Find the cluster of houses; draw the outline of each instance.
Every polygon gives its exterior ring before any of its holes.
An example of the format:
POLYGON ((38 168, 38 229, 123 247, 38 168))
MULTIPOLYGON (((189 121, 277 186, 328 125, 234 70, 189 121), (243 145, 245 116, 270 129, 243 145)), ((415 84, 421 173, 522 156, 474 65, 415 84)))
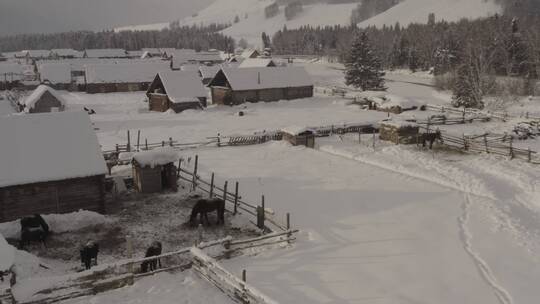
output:
MULTIPOLYGON (((40 91, 34 95, 33 105, 38 104, 33 111, 38 112, 62 111, 64 102, 59 98, 54 102, 55 90, 81 91, 91 94, 142 91, 147 93, 149 110, 162 112, 170 110, 178 112, 188 109, 206 108, 210 96, 213 104, 235 105, 247 102, 274 101, 285 99, 307 98, 313 96, 313 82, 303 68, 290 66, 272 58, 269 54, 261 55, 257 50, 246 50, 237 54, 228 54, 215 50, 197 52, 189 49, 155 49, 135 51, 127 51, 119 49, 94 49, 80 52, 68 49, 44 50, 32 50, 0 55, 5 59, 0 65, 0 90, 15 88, 40 91), (45 90, 42 86, 46 86, 50 89, 45 90)), ((29 109, 23 102, 21 106, 28 113, 29 109)))

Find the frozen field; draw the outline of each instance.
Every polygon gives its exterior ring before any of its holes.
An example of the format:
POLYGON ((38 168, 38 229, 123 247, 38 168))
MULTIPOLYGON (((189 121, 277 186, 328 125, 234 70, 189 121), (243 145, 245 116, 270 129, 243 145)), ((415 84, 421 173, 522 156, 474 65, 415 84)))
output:
MULTIPOLYGON (((219 184, 225 180, 240 182, 240 191, 246 201, 259 201, 261 193, 265 195, 267 204, 281 219, 290 211, 294 228, 301 229, 296 245, 290 248, 263 251, 225 262, 224 266, 236 274, 247 268, 249 282, 281 303, 432 303, 443 304, 470 303, 533 304, 540 296, 537 286, 540 279, 540 173, 537 167, 528 163, 483 155, 467 155, 443 150, 429 151, 377 141, 373 150, 371 136, 363 136, 361 145, 356 134, 318 139, 316 149, 293 147, 283 142, 273 142, 250 147, 210 148, 183 152, 186 157, 199 154, 202 176, 215 171, 219 184)), ((97 114, 91 116, 102 147, 111 150, 115 144, 125 144, 128 128, 134 134, 138 129, 150 143, 172 138, 183 143, 204 141, 215 135, 251 134, 257 131, 274 130, 289 126, 317 126, 377 122, 387 117, 386 113, 363 110, 338 97, 317 96, 309 99, 262 104, 250 104, 234 107, 211 107, 205 111, 187 111, 181 114, 153 113, 147 111, 143 93, 107 94, 65 93, 69 110, 94 109, 97 114), (247 113, 242 118, 236 114, 240 111, 247 113)), ((164 274, 144 279, 134 286, 69 303, 171 303, 227 303, 215 290, 188 273, 177 275, 164 274)), ((388 74, 389 93, 406 100, 447 106, 450 99, 449 94, 437 92, 431 87, 429 75, 413 75, 399 71, 388 74)), ((343 75, 338 66, 311 64, 306 66, 318 86, 343 85, 343 75)), ((512 124, 493 122, 451 127, 448 132, 464 133, 501 132, 511 129, 512 124)), ((540 110, 534 100, 524 100, 507 109, 512 113, 540 110)), ((164 230, 162 223, 144 225, 151 230, 164 230)), ((537 139, 524 143, 539 147, 537 139)), ((404 115, 426 115, 418 112, 404 115)))

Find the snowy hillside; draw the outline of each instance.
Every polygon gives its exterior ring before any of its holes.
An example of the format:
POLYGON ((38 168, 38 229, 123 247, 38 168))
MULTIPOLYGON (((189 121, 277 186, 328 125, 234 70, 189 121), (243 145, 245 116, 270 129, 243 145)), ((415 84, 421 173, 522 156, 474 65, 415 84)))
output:
POLYGON ((436 20, 456 21, 463 18, 471 18, 471 19, 493 15, 501 11, 501 7, 493 2, 493 0, 406 0, 387 11, 358 24, 362 27, 369 26, 375 26, 380 27, 384 25, 393 25, 397 22, 405 26, 411 23, 427 23, 429 13, 435 13, 436 20))

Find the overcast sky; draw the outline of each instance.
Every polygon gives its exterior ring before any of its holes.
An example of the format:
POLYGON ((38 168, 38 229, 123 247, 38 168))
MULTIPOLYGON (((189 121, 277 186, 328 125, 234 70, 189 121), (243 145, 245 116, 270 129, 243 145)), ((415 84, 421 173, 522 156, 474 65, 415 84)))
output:
POLYGON ((5 35, 23 33, 32 33, 55 32, 77 30, 99 30, 128 25, 168 22, 190 15, 210 4, 214 0, 0 0, 0 35, 5 35))

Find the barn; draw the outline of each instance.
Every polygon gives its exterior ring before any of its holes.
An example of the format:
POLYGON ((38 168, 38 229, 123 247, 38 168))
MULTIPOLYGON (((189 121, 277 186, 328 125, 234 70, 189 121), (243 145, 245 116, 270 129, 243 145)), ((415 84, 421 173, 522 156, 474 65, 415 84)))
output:
POLYGON ((137 152, 133 157, 132 163, 133 179, 136 190, 142 193, 156 193, 165 190, 177 191, 177 167, 173 164, 179 160, 178 152, 169 147, 164 147, 148 151, 137 152))
POLYGON ((219 71, 214 78, 208 85, 211 89, 212 100, 214 104, 231 105, 241 104, 247 102, 251 102, 287 100, 312 97, 314 85, 312 80, 303 67, 275 67, 273 68, 224 68, 219 71))
POLYGON ((115 64, 111 63, 103 64, 92 64, 86 65, 85 73, 86 81, 86 92, 91 94, 98 93, 126 92, 137 91, 146 91, 157 73, 161 71, 170 70, 168 63, 163 61, 153 62, 145 63, 121 63, 115 64))
POLYGON ((25 111, 28 113, 40 113, 57 112, 64 111, 66 103, 62 96, 58 92, 52 88, 48 86, 44 85, 39 85, 24 101, 25 111))
POLYGON ((101 212, 105 211, 104 177, 107 172, 107 167, 101 153, 97 138, 88 115, 84 112, 63 112, 19 116, 15 115, 0 119, 0 141, 4 144, 0 156, 0 222, 10 221, 33 214, 67 213, 77 211, 81 209, 101 212))
POLYGON ((148 89, 147 94, 149 101, 149 110, 152 111, 164 112, 170 109, 178 113, 188 109, 199 109, 207 107, 207 92, 204 87, 198 74, 194 71, 167 71, 158 73, 148 89))

